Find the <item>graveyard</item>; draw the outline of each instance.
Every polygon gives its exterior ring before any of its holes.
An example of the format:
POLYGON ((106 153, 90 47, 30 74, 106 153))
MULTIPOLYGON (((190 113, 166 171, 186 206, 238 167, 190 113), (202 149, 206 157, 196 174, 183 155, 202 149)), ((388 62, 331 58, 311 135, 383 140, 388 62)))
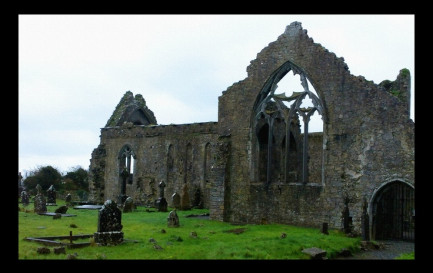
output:
MULTIPOLYGON (((287 260, 313 259, 304 251, 310 249, 322 249, 322 259, 331 259, 359 251, 361 241, 361 237, 350 237, 341 230, 329 229, 326 235, 321 229, 269 223, 265 224, 247 224, 237 225, 209 219, 209 209, 199 209, 177 210, 169 206, 166 212, 155 207, 139 206, 124 211, 122 206, 118 206, 118 221, 114 225, 122 235, 112 242, 94 240, 103 233, 110 224, 100 224, 102 206, 86 209, 80 209, 76 206, 69 204, 65 212, 66 201, 57 199, 54 204, 46 206, 46 213, 37 213, 34 209, 34 203, 23 204, 19 198, 18 237, 18 260, 64 260, 68 259, 87 260, 257 260, 268 259, 287 260), (55 213, 60 209, 62 213, 55 213)), ((115 201, 103 204, 112 207, 115 201)))

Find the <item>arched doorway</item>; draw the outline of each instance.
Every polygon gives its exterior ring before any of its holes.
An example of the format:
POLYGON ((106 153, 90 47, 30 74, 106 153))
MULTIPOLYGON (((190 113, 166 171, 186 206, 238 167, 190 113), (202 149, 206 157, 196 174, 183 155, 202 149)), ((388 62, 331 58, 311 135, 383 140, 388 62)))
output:
POLYGON ((415 203, 414 188, 409 184, 399 181, 393 181, 380 188, 374 196, 372 204, 372 239, 377 240, 404 240, 413 241, 415 238, 415 203))

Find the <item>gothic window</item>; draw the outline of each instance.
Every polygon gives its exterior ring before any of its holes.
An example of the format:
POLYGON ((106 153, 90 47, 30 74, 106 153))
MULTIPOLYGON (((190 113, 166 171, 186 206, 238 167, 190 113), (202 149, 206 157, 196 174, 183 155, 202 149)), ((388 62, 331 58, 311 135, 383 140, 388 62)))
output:
POLYGON ((120 191, 122 195, 126 195, 126 184, 132 184, 133 180, 133 175, 135 166, 134 162, 136 158, 135 154, 134 153, 129 145, 125 145, 121 150, 118 157, 119 163, 119 177, 120 181, 121 189, 120 191))
MULTIPOLYGON (((255 130, 255 134, 257 169, 257 177, 259 181, 264 181, 268 184, 273 181, 300 182, 309 183, 308 167, 309 151, 308 139, 310 120, 316 114, 323 116, 323 108, 322 103, 318 96, 314 93, 314 89, 308 81, 306 75, 302 70, 291 63, 288 62, 273 73, 258 96, 254 108, 252 121, 252 125, 255 130), (300 82, 294 90, 286 90, 282 93, 277 94, 278 84, 289 72, 299 76, 300 82), (285 91, 291 92, 290 96, 286 96, 285 91)), ((323 123, 321 122, 322 129, 323 131, 323 123)))

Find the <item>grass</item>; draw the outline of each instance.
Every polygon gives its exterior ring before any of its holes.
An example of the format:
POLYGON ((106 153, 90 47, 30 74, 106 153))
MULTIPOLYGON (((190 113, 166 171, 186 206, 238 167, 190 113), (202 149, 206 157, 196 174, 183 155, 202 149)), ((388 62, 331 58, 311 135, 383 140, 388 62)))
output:
MULTIPOLYGON (((179 217, 180 227, 167 227, 168 212, 158 212, 151 208, 152 212, 146 212, 146 207, 139 207, 135 212, 122 214, 122 222, 125 242, 116 246, 99 246, 95 244, 86 247, 71 249, 66 247, 66 254, 54 254, 53 246, 45 246, 51 249, 50 254, 37 254, 37 248, 44 246, 39 243, 25 240, 26 237, 59 236, 68 235, 71 230, 73 235, 86 234, 93 234, 97 229, 98 210, 68 209, 67 213, 78 215, 74 217, 63 217, 59 219, 54 219, 50 216, 42 216, 34 213, 32 204, 26 207, 27 213, 23 209, 22 204, 19 204, 20 208, 18 220, 19 229, 18 236, 18 259, 66 259, 68 254, 78 253, 77 258, 96 260, 100 259, 157 260, 167 259, 192 260, 251 260, 274 259, 278 260, 287 259, 309 259, 308 255, 301 253, 304 248, 316 247, 326 250, 328 258, 334 258, 342 248, 346 248, 353 252, 357 250, 360 243, 360 238, 350 238, 337 230, 329 230, 329 235, 324 235, 317 229, 278 224, 256 225, 251 224, 243 225, 233 225, 223 222, 186 216, 190 214, 199 214, 208 213, 207 209, 197 209, 186 211, 176 211, 179 217), (243 232, 229 232, 234 229, 243 229, 243 232), (191 236, 191 232, 197 232, 197 237, 191 236), (152 237, 157 243, 149 242, 152 237), (154 244, 159 246, 163 249, 156 249, 154 244), (288 236, 282 238, 282 232, 288 236)), ((53 212, 58 207, 52 206, 47 206, 48 212, 53 212)), ((93 238, 80 240, 75 242, 91 242, 93 238)), ((58 199, 57 204, 62 205, 63 201, 58 199)))
POLYGON ((414 260, 415 258, 415 252, 410 252, 412 253, 408 253, 402 254, 394 259, 398 260, 414 260))

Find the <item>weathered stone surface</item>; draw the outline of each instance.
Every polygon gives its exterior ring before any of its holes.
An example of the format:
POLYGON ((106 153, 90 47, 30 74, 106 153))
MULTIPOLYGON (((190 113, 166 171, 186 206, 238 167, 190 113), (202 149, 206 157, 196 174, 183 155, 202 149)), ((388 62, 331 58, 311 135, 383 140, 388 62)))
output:
POLYGON ((177 216, 176 210, 174 210, 170 212, 168 217, 167 218, 167 223, 168 227, 178 227, 180 226, 179 219, 178 214, 177 216))
POLYGON ((326 258, 326 256, 327 252, 324 250, 319 248, 313 247, 314 248, 310 248, 302 250, 302 254, 303 253, 310 255, 311 259, 318 259, 320 260, 326 258))
POLYGON ((97 231, 100 232, 104 232, 121 231, 123 227, 121 223, 121 214, 122 214, 120 210, 117 206, 116 202, 111 200, 107 200, 99 211, 98 216, 98 226, 97 231))
POLYGON ((21 203, 24 205, 22 206, 25 206, 29 205, 29 197, 28 193, 24 190, 23 191, 22 190, 20 195, 21 199, 21 203))
POLYGON ((125 201, 123 207, 123 211, 124 213, 131 212, 133 211, 134 207, 134 203, 132 198, 130 197, 128 197, 125 201))
POLYGON ((54 187, 54 185, 51 185, 47 191, 47 203, 50 204, 56 204, 56 191, 54 187))
POLYGON ((94 238, 96 243, 103 245, 115 245, 121 243, 123 240, 123 232, 121 231, 123 227, 121 223, 121 216, 122 212, 117 206, 116 202, 111 200, 107 200, 101 209, 98 214, 98 223, 97 232, 94 233, 94 238))
POLYGON ((110 232, 98 232, 94 233, 94 238, 95 242, 101 245, 115 245, 119 244, 123 242, 124 234, 122 231, 112 231, 110 232))
POLYGON ((72 204, 72 195, 69 193, 68 193, 65 198, 65 202, 67 206, 71 206, 72 204))
POLYGON ((66 254, 66 250, 65 247, 55 247, 53 250, 55 254, 66 254))
POLYGON ((40 193, 39 193, 35 196, 34 201, 34 212, 37 213, 42 213, 47 212, 46 201, 45 197, 40 193))
POLYGON ((40 254, 48 254, 50 253, 50 249, 46 247, 38 247, 37 249, 37 253, 40 254))

